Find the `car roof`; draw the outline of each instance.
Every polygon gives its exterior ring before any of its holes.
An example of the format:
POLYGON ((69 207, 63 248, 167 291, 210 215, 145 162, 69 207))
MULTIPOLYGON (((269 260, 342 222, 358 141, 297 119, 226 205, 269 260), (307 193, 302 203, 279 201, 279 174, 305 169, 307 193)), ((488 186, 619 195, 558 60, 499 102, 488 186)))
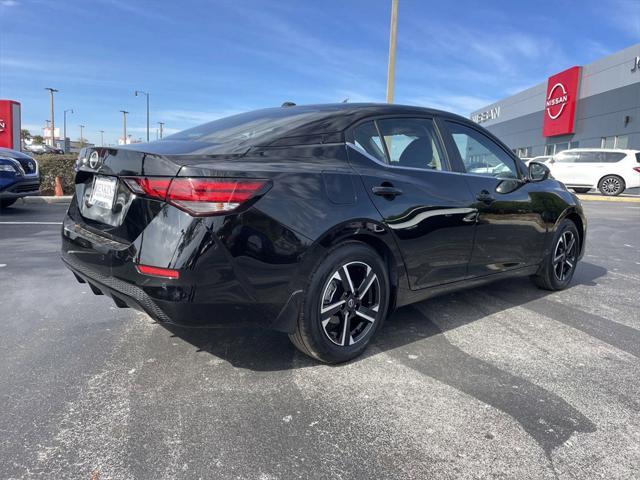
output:
POLYGON ((601 152, 622 153, 620 152, 627 153, 633 153, 640 152, 640 150, 626 149, 604 148, 575 148, 569 149, 558 152, 558 154, 568 152, 601 152))
MULTIPOLYGON (((398 104, 376 103, 336 103, 330 104, 297 105, 290 107, 283 107, 293 114, 304 113, 309 114, 309 122, 304 126, 299 126, 300 130, 306 130, 310 127, 314 129, 314 133, 330 133, 343 131, 358 121, 372 116, 389 115, 434 115, 455 118, 469 122, 467 118, 445 111, 423 107, 398 104), (327 118, 332 118, 332 122, 326 122, 327 118)), ((274 109, 264 109, 265 112, 274 109)))
POLYGON ((438 116, 457 120, 468 124, 472 123, 469 119, 443 111, 421 107, 380 103, 336 103, 331 104, 297 105, 263 109, 246 112, 212 121, 177 133, 146 145, 144 151, 161 154, 183 154, 188 150, 208 154, 242 154, 252 147, 269 147, 310 144, 344 142, 344 131, 361 120, 375 116, 394 115, 438 116), (265 128, 270 122, 274 127, 265 128))

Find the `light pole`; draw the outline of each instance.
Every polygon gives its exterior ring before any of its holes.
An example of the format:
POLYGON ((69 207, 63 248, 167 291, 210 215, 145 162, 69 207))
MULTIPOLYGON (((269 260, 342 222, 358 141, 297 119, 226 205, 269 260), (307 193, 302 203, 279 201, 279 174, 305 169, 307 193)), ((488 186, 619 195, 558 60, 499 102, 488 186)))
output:
POLYGON ((58 90, 50 87, 44 88, 50 92, 50 106, 51 128, 51 146, 55 148, 55 135, 54 112, 54 93, 58 92, 58 90))
POLYGON ((120 110, 120 111, 123 115, 123 144, 127 145, 127 137, 126 120, 126 116, 129 112, 124 110, 120 110))
POLYGON ((159 126, 159 136, 161 140, 163 137, 163 127, 165 123, 163 122, 158 122, 159 126))
POLYGON ((393 103, 394 91, 395 69, 395 58, 396 44, 397 26, 398 4, 398 0, 392 0, 392 5, 390 29, 389 52, 386 99, 387 103, 393 103))
POLYGON ((103 138, 104 130, 100 130, 99 132, 101 136, 101 146, 104 146, 104 142, 103 138))
POLYGON ((148 143, 150 139, 149 135, 150 129, 150 123, 149 102, 149 93, 142 91, 136 90, 135 92, 135 96, 142 94, 146 96, 146 139, 148 143))
POLYGON ((82 125, 79 125, 80 129, 80 145, 82 149, 84 146, 83 130, 85 126, 85 125, 80 124, 82 125))
POLYGON ((66 125, 67 127, 67 122, 66 118, 67 112, 70 112, 71 114, 75 113, 73 109, 67 109, 69 110, 64 110, 63 115, 63 137, 64 147, 63 149, 66 154, 67 152, 67 141, 66 143, 67 136, 67 132, 66 125))

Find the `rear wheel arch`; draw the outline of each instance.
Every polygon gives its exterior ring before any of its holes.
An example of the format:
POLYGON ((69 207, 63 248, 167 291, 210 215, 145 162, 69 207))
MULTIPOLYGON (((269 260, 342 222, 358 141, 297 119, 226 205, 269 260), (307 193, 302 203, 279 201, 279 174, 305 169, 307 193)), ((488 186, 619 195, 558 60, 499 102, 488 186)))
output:
POLYGON ((312 274, 316 267, 329 252, 337 247, 353 242, 358 242, 366 245, 373 249, 382 259, 386 265, 390 288, 390 300, 389 313, 393 311, 399 286, 404 274, 404 265, 402 258, 388 229, 382 223, 372 220, 365 219, 356 221, 351 221, 334 227, 323 234, 310 249, 307 261, 301 270, 302 277, 307 278, 312 274))

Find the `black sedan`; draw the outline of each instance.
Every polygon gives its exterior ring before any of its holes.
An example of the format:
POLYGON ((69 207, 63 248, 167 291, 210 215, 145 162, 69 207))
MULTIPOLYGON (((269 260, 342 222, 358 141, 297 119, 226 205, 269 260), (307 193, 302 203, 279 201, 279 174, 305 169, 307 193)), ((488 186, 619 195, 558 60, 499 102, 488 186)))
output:
POLYGON ((40 180, 37 161, 31 157, 19 151, 5 148, 0 148, 0 209, 6 208, 12 205, 18 199, 27 196, 40 195, 40 180))
POLYGON ((552 290, 567 288, 585 248, 586 221, 579 201, 538 162, 527 167, 494 136, 465 118, 440 111, 408 106, 368 104, 333 105, 293 106, 255 111, 217 120, 156 142, 125 147, 84 149, 79 156, 75 195, 62 228, 62 259, 81 282, 88 282, 94 293, 109 295, 118 306, 139 308, 160 322, 197 326, 253 324, 286 332, 301 351, 323 362, 342 362, 361 354, 393 309, 450 290, 512 276, 530 275, 539 287, 552 290))

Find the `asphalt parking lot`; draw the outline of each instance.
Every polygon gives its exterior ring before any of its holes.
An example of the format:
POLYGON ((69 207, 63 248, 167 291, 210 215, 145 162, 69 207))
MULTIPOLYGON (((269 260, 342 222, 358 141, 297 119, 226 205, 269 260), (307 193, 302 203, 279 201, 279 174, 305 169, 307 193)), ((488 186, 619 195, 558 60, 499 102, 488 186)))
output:
POLYGON ((395 312, 365 356, 344 366, 322 366, 297 353, 285 335, 259 330, 167 330, 139 312, 116 308, 108 298, 94 296, 86 285, 79 285, 58 259, 60 221, 66 206, 19 204, 0 216, 0 478, 95 479, 204 479, 381 478, 640 479, 640 203, 594 202, 584 202, 589 222, 587 252, 568 291, 553 293, 538 290, 525 278, 435 298, 395 312))

